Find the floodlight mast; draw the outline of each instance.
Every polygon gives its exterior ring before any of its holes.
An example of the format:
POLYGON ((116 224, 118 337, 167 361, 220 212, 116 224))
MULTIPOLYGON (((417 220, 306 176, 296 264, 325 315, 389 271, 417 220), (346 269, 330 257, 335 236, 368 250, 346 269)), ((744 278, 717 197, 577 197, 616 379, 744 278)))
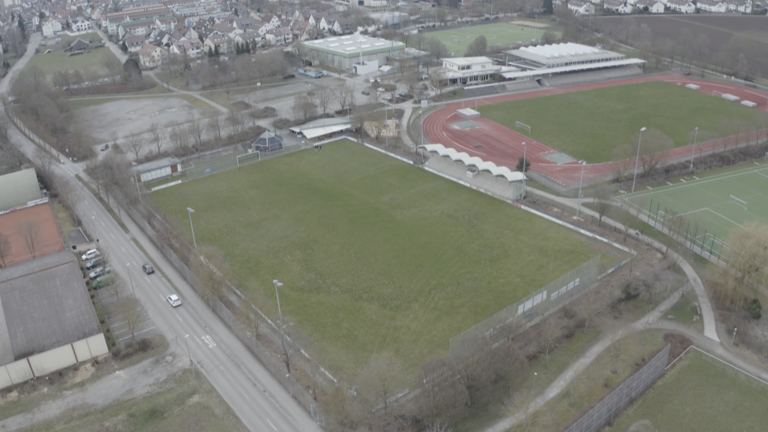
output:
POLYGON ((632 193, 634 193, 636 180, 638 166, 639 158, 640 146, 641 144, 642 132, 646 130, 646 127, 641 127, 638 142, 638 147, 636 159, 636 163, 635 167, 633 180, 632 193))

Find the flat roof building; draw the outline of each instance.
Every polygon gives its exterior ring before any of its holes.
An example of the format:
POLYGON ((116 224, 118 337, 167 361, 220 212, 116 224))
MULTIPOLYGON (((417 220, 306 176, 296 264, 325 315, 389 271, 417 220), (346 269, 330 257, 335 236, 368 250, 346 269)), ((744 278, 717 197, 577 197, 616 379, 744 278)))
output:
POLYGON ((559 44, 531 46, 509 51, 506 51, 508 62, 526 69, 551 68, 622 60, 625 56, 621 54, 598 48, 585 45, 568 42, 559 44))
POLYGON ((182 163, 176 156, 170 156, 139 165, 133 168, 134 176, 139 176, 139 181, 143 182, 171 175, 182 170, 182 163))
POLYGON ((35 259, 3 270, 0 274, 0 389, 76 364, 107 353, 108 349, 98 318, 83 280, 83 275, 77 260, 71 251, 63 251, 58 253, 35 259))
POLYGON ((0 211, 7 210, 16 207, 25 205, 29 202, 43 198, 38 182, 35 169, 27 169, 7 174, 0 176, 0 211))
POLYGON ((386 64, 390 55, 401 54, 406 48, 402 42, 393 41, 356 34, 352 35, 338 36, 304 42, 304 46, 313 62, 343 70, 351 70, 354 63, 378 61, 379 65, 386 64))

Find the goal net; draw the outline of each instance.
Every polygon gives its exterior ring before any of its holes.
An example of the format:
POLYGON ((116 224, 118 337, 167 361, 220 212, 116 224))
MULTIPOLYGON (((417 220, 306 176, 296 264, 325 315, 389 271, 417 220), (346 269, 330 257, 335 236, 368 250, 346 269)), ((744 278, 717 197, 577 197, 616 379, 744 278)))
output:
POLYGON ((732 195, 730 195, 729 203, 734 204, 740 207, 744 210, 748 210, 748 206, 747 202, 736 197, 732 195))
POLYGON ((237 162, 238 167, 252 162, 261 161, 261 155, 259 151, 254 151, 256 152, 247 153, 236 156, 237 162))
POLYGON ((530 135, 531 133, 531 127, 519 121, 516 121, 516 128, 524 130, 530 135))

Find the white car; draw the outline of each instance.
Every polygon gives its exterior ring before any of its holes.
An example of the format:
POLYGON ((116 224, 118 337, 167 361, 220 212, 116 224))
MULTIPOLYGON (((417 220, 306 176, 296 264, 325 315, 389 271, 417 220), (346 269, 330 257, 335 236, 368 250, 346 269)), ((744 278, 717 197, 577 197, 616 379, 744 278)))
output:
POLYGON ((176 295, 172 294, 167 296, 167 300, 174 308, 181 305, 182 303, 181 299, 176 295))
POLYGON ((95 257, 100 255, 99 251, 96 249, 91 249, 87 251, 85 251, 87 252, 81 256, 82 260, 85 261, 95 258, 95 257))

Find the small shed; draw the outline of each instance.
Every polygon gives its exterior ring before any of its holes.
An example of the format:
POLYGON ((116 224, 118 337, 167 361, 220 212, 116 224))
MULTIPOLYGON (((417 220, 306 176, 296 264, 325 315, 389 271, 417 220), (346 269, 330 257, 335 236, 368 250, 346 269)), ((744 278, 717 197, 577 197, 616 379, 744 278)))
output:
POLYGON ((267 130, 258 137, 253 143, 253 150, 261 152, 270 152, 280 150, 283 148, 283 140, 282 136, 277 135, 272 132, 267 130))
POLYGON ((462 118, 467 119, 472 119, 477 118, 481 116, 479 112, 473 109, 469 108, 465 108, 463 109, 457 110, 457 112, 462 118))
POLYGON ((145 163, 137 166, 133 168, 133 175, 138 178, 140 182, 144 182, 159 178, 166 177, 178 172, 182 171, 182 162, 175 156, 168 157, 145 163))

